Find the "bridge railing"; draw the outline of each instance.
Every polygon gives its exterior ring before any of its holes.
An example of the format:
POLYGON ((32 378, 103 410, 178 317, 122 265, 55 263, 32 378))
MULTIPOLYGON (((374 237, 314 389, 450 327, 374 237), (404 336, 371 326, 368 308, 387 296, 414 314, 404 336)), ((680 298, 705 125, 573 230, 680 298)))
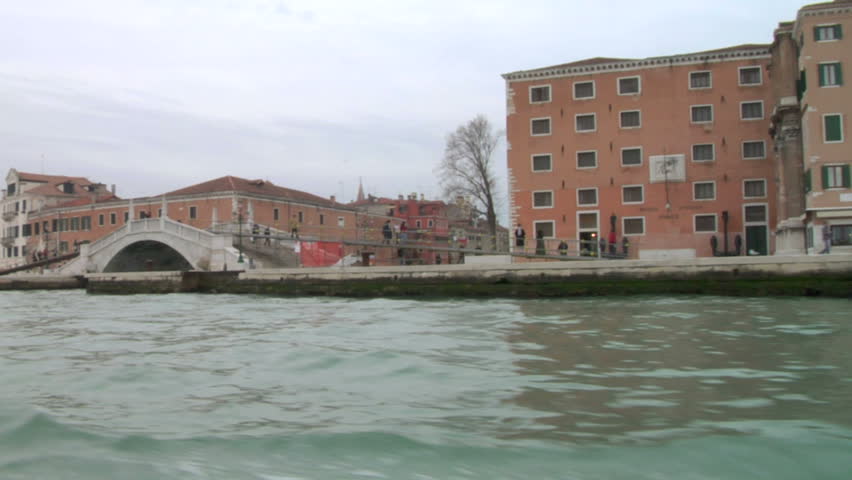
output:
POLYGON ((179 237, 196 242, 206 247, 212 247, 213 239, 216 235, 210 232, 203 230, 166 218, 150 218, 130 221, 120 228, 90 244, 89 249, 89 255, 94 254, 126 235, 148 231, 153 232, 167 232, 179 237))

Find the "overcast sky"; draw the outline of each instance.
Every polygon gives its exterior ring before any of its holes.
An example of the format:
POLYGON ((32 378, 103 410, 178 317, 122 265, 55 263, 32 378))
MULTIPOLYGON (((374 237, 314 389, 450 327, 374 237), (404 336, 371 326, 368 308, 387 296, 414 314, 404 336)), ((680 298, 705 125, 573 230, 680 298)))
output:
MULTIPOLYGON (((501 130, 505 124, 505 85, 499 74, 600 56, 639 58, 693 52, 746 43, 770 43, 777 22, 794 19, 797 9, 808 2, 789 0, 718 0, 711 2, 647 0, 580 1, 436 0, 413 1, 187 0, 0 0, 0 169, 81 176, 116 186, 121 197, 154 195, 224 175, 267 179, 283 186, 350 201, 355 196, 360 176, 368 192, 386 196, 418 191, 435 198, 441 193, 432 172, 442 156, 446 134, 481 112, 501 130)), ((505 142, 495 160, 501 178, 505 178, 505 142)))

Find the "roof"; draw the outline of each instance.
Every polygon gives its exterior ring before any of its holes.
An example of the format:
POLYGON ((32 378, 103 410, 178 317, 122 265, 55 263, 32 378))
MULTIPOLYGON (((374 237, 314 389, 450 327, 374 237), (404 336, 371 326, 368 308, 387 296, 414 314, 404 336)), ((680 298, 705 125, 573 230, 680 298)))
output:
POLYGON ((26 190, 26 194, 63 197, 75 197, 89 193, 83 190, 77 190, 73 193, 66 193, 61 189, 58 186, 69 182, 77 186, 95 185, 95 183, 85 177, 77 177, 58 175, 52 175, 38 174, 23 172, 16 172, 20 182, 39 183, 43 184, 26 190))
POLYGON ((732 52, 754 50, 767 50, 772 46, 769 44, 743 44, 739 45, 704 51, 657 57, 639 58, 641 59, 627 58, 595 57, 562 64, 555 65, 527 70, 522 70, 508 73, 503 75, 504 78, 513 77, 519 74, 527 74, 541 72, 548 72, 559 69, 575 69, 579 67, 589 67, 601 65, 629 62, 642 65, 642 66, 656 64, 663 60, 671 59, 681 57, 708 55, 716 55, 732 52))
POLYGON ((67 201, 55 206, 55 208, 60 208, 81 206, 93 204, 104 203, 116 200, 121 200, 120 198, 108 192, 104 195, 99 195, 94 198, 90 195, 85 195, 75 199, 67 201))
POLYGON ((231 176, 225 176, 183 188, 164 194, 168 196, 199 195, 204 194, 226 192, 237 192, 280 197, 292 200, 332 207, 342 207, 341 204, 322 197, 301 191, 278 186, 266 180, 252 180, 231 176))
POLYGON ((834 0, 833 2, 829 2, 819 3, 807 5, 802 7, 799 11, 813 10, 817 10, 825 8, 840 7, 845 7, 852 6, 852 0, 834 0))

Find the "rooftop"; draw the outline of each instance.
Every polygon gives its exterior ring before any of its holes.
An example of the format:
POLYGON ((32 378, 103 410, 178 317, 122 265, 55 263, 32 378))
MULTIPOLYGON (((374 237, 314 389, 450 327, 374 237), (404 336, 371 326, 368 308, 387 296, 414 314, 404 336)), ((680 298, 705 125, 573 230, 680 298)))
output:
POLYGON ((227 192, 236 192, 271 196, 285 198, 290 200, 311 203, 331 207, 342 207, 344 206, 334 201, 305 192, 278 186, 266 180, 252 180, 231 176, 225 176, 166 193, 165 196, 177 196, 227 192))

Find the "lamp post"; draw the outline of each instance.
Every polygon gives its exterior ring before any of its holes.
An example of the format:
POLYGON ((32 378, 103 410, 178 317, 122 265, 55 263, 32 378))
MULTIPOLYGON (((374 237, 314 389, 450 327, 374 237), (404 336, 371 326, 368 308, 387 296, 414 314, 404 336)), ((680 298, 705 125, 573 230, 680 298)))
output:
POLYGON ((238 240, 238 250, 239 254, 237 262, 240 263, 244 263, 244 259, 243 255, 242 244, 243 237, 242 232, 242 223, 243 225, 242 216, 242 210, 240 207, 238 210, 239 233, 238 240))

